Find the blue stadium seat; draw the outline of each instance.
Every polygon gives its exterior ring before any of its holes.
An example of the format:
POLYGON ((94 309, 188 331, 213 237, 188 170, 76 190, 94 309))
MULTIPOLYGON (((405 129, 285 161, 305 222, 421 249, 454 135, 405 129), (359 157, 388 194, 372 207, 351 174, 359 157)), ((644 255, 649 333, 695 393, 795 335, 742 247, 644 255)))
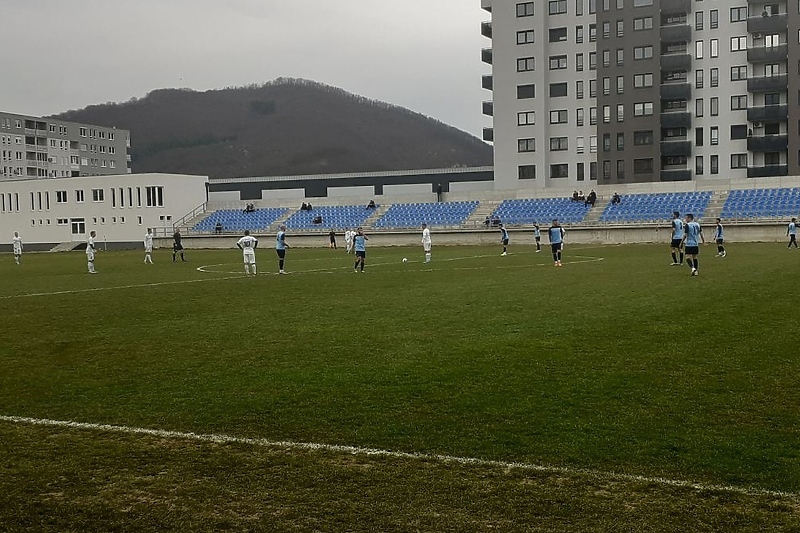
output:
POLYGON ((370 215, 374 214, 374 210, 365 208, 365 205, 351 206, 315 206, 311 211, 299 210, 293 213, 286 223, 288 229, 325 229, 342 230, 346 228, 355 228, 363 225, 370 215), (316 216, 322 216, 322 224, 314 224, 313 221, 316 216))
POLYGON ((582 202, 575 202, 568 198, 543 198, 539 199, 513 199, 503 201, 493 212, 492 217, 498 217, 504 224, 531 224, 535 223, 546 224, 557 218, 562 223, 568 224, 581 222, 590 208, 582 202))
POLYGON ((678 211, 682 214, 691 213, 699 220, 703 216, 711 198, 711 192, 681 192, 677 193, 643 194, 621 196, 621 202, 617 204, 608 204, 600 217, 600 222, 658 222, 672 219, 672 211, 678 211))
POLYGON ((194 226, 194 231, 201 232, 214 232, 218 222, 222 224, 223 231, 243 231, 247 229, 255 231, 266 229, 278 219, 287 212, 287 208, 262 208, 250 213, 244 213, 241 209, 231 210, 218 210, 213 212, 194 226))
POLYGON ((377 228, 404 228, 417 227, 423 223, 433 226, 454 226, 463 224, 479 205, 479 201, 466 201, 462 202, 415 203, 403 204, 393 204, 381 218, 373 225, 377 228))
POLYGON ((723 218, 768 218, 797 216, 800 211, 800 188, 773 188, 771 189, 759 189, 731 190, 720 215, 723 218))

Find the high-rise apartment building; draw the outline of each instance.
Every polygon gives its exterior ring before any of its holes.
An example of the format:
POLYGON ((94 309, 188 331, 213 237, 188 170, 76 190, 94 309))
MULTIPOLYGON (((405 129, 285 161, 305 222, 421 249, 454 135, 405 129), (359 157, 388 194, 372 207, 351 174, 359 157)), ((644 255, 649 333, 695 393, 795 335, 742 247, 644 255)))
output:
POLYGON ((492 91, 492 99, 483 103, 484 113, 493 117, 493 127, 484 129, 484 139, 494 141, 496 188, 591 187, 594 183, 605 184, 800 175, 800 4, 770 0, 544 0, 528 1, 480 0, 492 19, 482 24, 481 33, 492 41, 482 53, 483 61, 493 66, 491 75, 484 76, 483 87, 492 91))
POLYGON ((130 131, 79 123, 0 112, 0 180, 52 178, 124 174, 131 172, 129 155, 130 141, 130 131))

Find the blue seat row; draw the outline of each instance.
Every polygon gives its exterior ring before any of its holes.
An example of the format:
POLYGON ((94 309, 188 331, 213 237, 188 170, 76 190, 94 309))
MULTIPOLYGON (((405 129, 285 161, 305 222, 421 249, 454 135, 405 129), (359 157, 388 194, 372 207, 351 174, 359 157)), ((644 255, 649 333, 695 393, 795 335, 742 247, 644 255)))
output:
POLYGON ((246 213, 239 209, 233 210, 218 210, 213 212, 194 226, 194 231, 207 232, 212 232, 216 230, 217 223, 221 223, 223 231, 243 231, 247 229, 254 230, 258 230, 267 228, 288 211, 284 208, 265 208, 263 209, 257 209, 252 212, 246 213))
POLYGON ((702 218, 711 198, 711 192, 704 192, 668 193, 627 195, 622 196, 619 204, 608 204, 600 217, 600 222, 657 222, 671 219, 673 211, 677 211, 682 214, 691 213, 698 219, 702 218))
POLYGON ((546 224, 557 218, 562 223, 577 223, 583 220, 590 208, 582 202, 575 202, 568 198, 541 198, 539 199, 513 199, 504 201, 492 212, 492 217, 498 217, 503 223, 514 224, 546 224))
POLYGON ((433 226, 462 225, 479 205, 478 201, 458 202, 415 203, 403 204, 393 204, 382 217, 375 222, 374 226, 382 228, 399 228, 416 227, 424 223, 433 226))
POLYGON ((770 189, 757 189, 731 190, 721 213, 721 217, 728 218, 748 218, 796 216, 800 210, 800 188, 774 188, 770 189))

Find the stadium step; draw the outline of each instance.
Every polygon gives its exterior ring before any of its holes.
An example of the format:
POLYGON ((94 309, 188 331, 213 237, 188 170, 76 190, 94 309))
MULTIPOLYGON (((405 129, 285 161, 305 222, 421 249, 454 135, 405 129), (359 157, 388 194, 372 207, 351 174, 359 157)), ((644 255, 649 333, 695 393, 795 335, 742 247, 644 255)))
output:
POLYGON ((364 221, 363 226, 368 228, 372 228, 375 222, 381 218, 389 209, 391 206, 391 204, 381 204, 377 206, 377 207, 369 217, 364 221))
POLYGON ((707 223, 714 223, 715 218, 719 217, 726 202, 729 195, 729 191, 714 191, 707 207, 701 220, 707 223))
POLYGON ((592 224, 598 222, 606 207, 610 203, 610 198, 604 198, 598 197, 594 207, 590 208, 585 217, 584 218, 583 223, 588 224, 592 224))
POLYGON ((63 242, 57 245, 49 250, 51 252, 56 252, 71 251, 83 243, 79 241, 66 241, 68 242, 63 242))
POLYGON ((497 201, 482 201, 467 219, 464 223, 464 226, 469 227, 480 227, 484 225, 486 217, 491 215, 497 208, 501 202, 497 201))

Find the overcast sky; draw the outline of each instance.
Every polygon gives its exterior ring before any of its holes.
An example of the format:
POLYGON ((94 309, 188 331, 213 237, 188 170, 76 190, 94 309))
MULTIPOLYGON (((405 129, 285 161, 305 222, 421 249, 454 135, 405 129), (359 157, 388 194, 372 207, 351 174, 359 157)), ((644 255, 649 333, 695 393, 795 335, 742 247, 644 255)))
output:
POLYGON ((0 111, 43 116, 98 103, 121 102, 159 88, 180 87, 202 90, 259 83, 283 76, 310 79, 404 107, 428 115, 478 136, 489 120, 481 115, 481 101, 490 99, 490 92, 480 89, 480 74, 489 73, 489 66, 480 62, 480 50, 491 43, 480 35, 480 22, 490 17, 475 0, 2 0, 2 29, 0 43, 0 111))

